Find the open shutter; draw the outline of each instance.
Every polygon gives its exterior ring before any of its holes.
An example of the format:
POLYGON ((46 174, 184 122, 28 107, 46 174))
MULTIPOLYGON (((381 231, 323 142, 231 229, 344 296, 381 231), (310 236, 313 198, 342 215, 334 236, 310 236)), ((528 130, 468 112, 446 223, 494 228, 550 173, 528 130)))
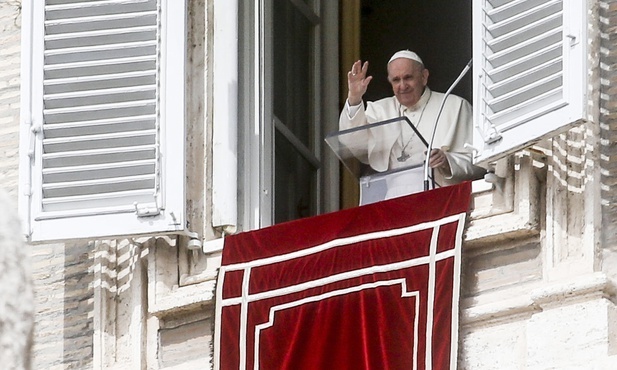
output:
POLYGON ((27 75, 22 86, 22 168, 23 192, 22 210, 26 210, 27 233, 32 241, 119 236, 172 232, 184 229, 184 107, 185 3, 181 0, 47 0, 24 3, 23 75, 27 75))
POLYGON ((473 2, 474 82, 474 147, 476 151, 474 158, 475 163, 490 162, 581 122, 586 118, 587 71, 586 2, 581 0, 481 0, 473 2))

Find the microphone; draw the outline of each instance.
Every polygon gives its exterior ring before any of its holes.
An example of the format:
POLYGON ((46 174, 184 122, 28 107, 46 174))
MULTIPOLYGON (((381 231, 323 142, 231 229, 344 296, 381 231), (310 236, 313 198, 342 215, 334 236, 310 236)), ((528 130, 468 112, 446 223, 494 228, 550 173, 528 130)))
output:
POLYGON ((472 65, 472 59, 470 59, 457 78, 448 89, 444 95, 441 104, 439 108, 438 114, 434 124, 431 136, 429 143, 424 165, 424 191, 429 190, 429 160, 431 153, 436 131, 437 126, 446 101, 451 92, 470 69, 472 65))

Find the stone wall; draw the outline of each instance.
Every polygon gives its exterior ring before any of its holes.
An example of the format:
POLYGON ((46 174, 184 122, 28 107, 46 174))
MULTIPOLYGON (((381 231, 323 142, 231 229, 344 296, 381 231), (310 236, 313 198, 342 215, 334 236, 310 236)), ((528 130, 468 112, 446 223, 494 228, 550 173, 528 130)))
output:
POLYGON ((600 12, 602 22, 601 33, 601 54, 602 62, 600 66, 601 76, 600 117, 602 124, 600 128, 601 141, 599 147, 602 170, 600 181, 602 185, 601 189, 602 223, 607 228, 602 237, 603 257, 608 263, 604 264, 602 269, 612 276, 617 277, 617 253, 617 202, 617 192, 613 189, 617 184, 617 64, 617 16, 617 1, 605 1, 601 3, 600 12))
POLYGON ((18 176, 18 142, 20 45, 18 3, 14 1, 9 1, 0 5, 0 351, 1 367, 15 369, 30 369, 30 358, 34 313, 29 255, 30 250, 24 243, 17 215, 16 199, 18 176))
POLYGON ((31 275, 29 259, 29 249, 24 242, 19 221, 16 215, 16 208, 14 203, 2 189, 0 189, 0 357, 1 361, 0 367, 8 369, 30 369, 30 354, 32 342, 32 334, 34 318, 34 311, 31 275))
MULTIPOLYGON (((0 205, 0 229, 4 229, 10 220, 10 231, 16 234, 9 239, 0 238, 0 306, 0 316, 11 300, 5 298, 8 293, 12 298, 19 297, 28 298, 27 282, 30 275, 33 281, 35 320, 32 353, 32 369, 51 369, 84 368, 92 365, 92 329, 93 295, 92 266, 93 254, 91 246, 86 242, 69 245, 58 244, 50 245, 37 245, 25 248, 21 239, 21 228, 16 225, 13 219, 18 214, 15 205, 17 201, 19 169, 20 65, 21 29, 20 0, 0 1, 0 188, 5 188, 12 206, 0 205), (22 262, 27 262, 29 257, 33 273, 29 274, 18 268, 22 262)), ((0 330, 1 334, 10 336, 15 349, 25 345, 20 336, 28 330, 27 314, 33 310, 27 299, 22 305, 9 306, 20 310, 13 313, 24 321, 16 333, 0 330)), ((1 368, 10 368, 10 357, 0 350, 1 368)))
POLYGON ((0 184, 16 201, 18 184, 18 146, 19 140, 20 78, 20 21, 18 1, 2 1, 0 5, 0 184))

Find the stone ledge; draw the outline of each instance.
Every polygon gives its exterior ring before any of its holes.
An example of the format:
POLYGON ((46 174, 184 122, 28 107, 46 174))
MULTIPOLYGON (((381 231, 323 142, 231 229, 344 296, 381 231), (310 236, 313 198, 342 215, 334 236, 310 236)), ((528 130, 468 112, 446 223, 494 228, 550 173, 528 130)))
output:
POLYGON ((579 276, 563 281, 551 283, 546 283, 542 286, 531 289, 528 293, 513 292, 512 298, 469 307, 461 310, 461 325, 472 325, 482 322, 488 324, 508 321, 521 316, 530 316, 538 312, 562 306, 598 299, 607 299, 617 305, 617 286, 614 281, 601 272, 587 275, 579 276))
POLYGON ((546 285, 533 290, 530 295, 533 302, 544 309, 566 304, 601 298, 605 298, 615 303, 615 299, 617 295, 617 286, 614 281, 602 273, 594 273, 587 275, 577 276, 570 279, 546 285))
POLYGON ((160 318, 171 315, 197 310, 214 304, 215 288, 215 281, 212 280, 197 284, 176 288, 172 291, 167 293, 164 297, 160 297, 153 303, 149 304, 149 313, 160 318))
POLYGON ((467 326, 479 323, 497 323, 510 320, 515 317, 524 316, 530 316, 534 313, 540 311, 540 308, 536 306, 529 296, 520 295, 513 298, 487 304, 480 305, 463 309, 461 315, 461 325, 467 326))
POLYGON ((473 247, 516 239, 525 239, 532 236, 536 236, 540 234, 539 221, 530 215, 524 215, 513 213, 498 215, 488 218, 473 220, 469 221, 464 237, 464 244, 468 247, 473 247))

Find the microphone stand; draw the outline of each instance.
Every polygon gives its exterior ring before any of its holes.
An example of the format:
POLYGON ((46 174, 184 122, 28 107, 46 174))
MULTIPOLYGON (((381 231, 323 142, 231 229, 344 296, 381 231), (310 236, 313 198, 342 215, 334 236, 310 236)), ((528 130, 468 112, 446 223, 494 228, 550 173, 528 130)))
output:
POLYGON ((429 190, 429 160, 431 153, 436 131, 437 125, 443 109, 447 98, 451 93, 451 92, 470 69, 472 65, 472 58, 463 69, 457 78, 448 89, 444 95, 438 113, 433 129, 429 143, 428 149, 426 157, 424 164, 424 191, 429 190))

